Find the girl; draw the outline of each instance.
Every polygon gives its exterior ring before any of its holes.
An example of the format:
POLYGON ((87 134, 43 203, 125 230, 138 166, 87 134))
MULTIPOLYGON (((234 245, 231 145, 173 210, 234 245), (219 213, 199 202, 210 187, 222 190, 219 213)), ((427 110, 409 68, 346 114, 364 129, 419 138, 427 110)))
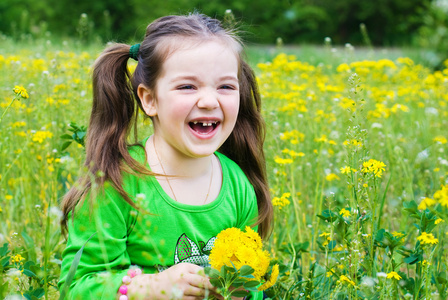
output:
MULTIPOLYGON (((269 233, 272 210, 265 170, 265 162, 263 150, 264 126, 260 113, 260 99, 253 71, 243 59, 241 43, 231 32, 222 28, 220 22, 200 14, 185 16, 169 16, 158 19, 148 26, 142 45, 129 46, 119 43, 105 50, 95 63, 93 75, 93 104, 88 133, 85 165, 88 171, 64 198, 62 205, 64 215, 63 228, 68 230, 67 246, 64 252, 59 286, 63 294, 67 290, 70 299, 169 299, 174 298, 201 299, 216 292, 201 269, 208 264, 208 256, 216 236, 222 230, 231 227, 257 226, 261 236, 266 237, 269 233), (126 138, 137 118, 137 105, 153 122, 154 134, 140 143, 129 145, 126 138), (126 66, 129 56, 139 61, 132 78, 126 66), (72 281, 69 272, 71 265, 79 260, 75 255, 81 248, 83 252, 72 281)), ((263 295, 255 293, 251 297, 258 298, 263 295)))

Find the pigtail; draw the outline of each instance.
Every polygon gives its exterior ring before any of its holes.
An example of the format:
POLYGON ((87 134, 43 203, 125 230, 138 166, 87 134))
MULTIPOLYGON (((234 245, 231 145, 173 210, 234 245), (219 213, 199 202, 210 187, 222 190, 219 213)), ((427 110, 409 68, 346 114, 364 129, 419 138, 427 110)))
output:
POLYGON ((66 195, 63 200, 62 207, 63 214, 62 227, 65 228, 68 214, 73 211, 79 201, 83 199, 93 186, 102 187, 107 180, 131 206, 136 207, 122 187, 122 170, 146 174, 150 173, 146 168, 131 157, 128 151, 127 135, 134 124, 134 136, 137 136, 135 123, 137 119, 136 113, 138 108, 134 99, 134 94, 129 80, 130 76, 127 66, 127 62, 129 58, 129 46, 124 44, 116 44, 106 49, 95 62, 93 70, 93 103, 87 135, 86 148, 86 157, 85 166, 88 172, 78 180, 77 186, 73 187, 66 195))
POLYGON ((231 134, 225 143, 221 146, 220 151, 238 164, 244 172, 253 186, 257 197, 258 211, 258 231, 263 239, 270 235, 273 211, 266 171, 265 157, 263 147, 265 135, 265 124, 261 114, 261 101, 254 72, 246 62, 241 61, 240 80, 240 108, 238 118, 235 126, 231 134))

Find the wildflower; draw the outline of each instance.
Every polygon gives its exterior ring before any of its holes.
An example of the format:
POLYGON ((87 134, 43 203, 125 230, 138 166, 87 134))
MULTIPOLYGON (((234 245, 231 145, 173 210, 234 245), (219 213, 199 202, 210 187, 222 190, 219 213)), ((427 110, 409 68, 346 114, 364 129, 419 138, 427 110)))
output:
POLYGON ((439 218, 435 220, 435 223, 436 225, 442 222, 445 222, 443 219, 439 218))
POLYGON ((349 174, 351 172, 351 168, 349 166, 345 166, 345 167, 340 168, 341 173, 344 174, 349 174))
POLYGON ((349 217, 351 215, 349 210, 347 210, 344 208, 342 208, 339 212, 339 214, 343 216, 344 217, 349 217))
POLYGON ((340 282, 349 284, 353 286, 355 286, 355 282, 351 280, 346 276, 345 275, 341 275, 339 279, 340 282))
POLYGON ((434 199, 438 201, 443 206, 448 207, 448 184, 444 185, 442 185, 442 188, 434 193, 434 199))
POLYGON ((16 95, 21 97, 21 98, 25 99, 29 98, 29 96, 26 90, 23 86, 15 86, 13 89, 13 91, 16 95))
POLYGON ((277 207, 281 210, 284 207, 290 204, 290 201, 287 199, 289 198, 291 194, 289 193, 283 193, 281 197, 274 197, 272 200, 272 204, 277 207))
POLYGON ((32 141, 36 142, 41 143, 46 139, 48 138, 52 138, 54 134, 48 131, 36 131, 33 136, 32 141))
POLYGON ((232 266, 232 263, 238 270, 244 265, 248 265, 254 269, 254 273, 252 274, 255 278, 255 280, 260 280, 261 278, 266 272, 269 266, 270 257, 268 251, 262 249, 262 244, 261 239, 257 233, 247 226, 245 233, 238 228, 229 228, 222 231, 218 234, 212 250, 209 257, 212 268, 220 270, 223 265, 232 266))
POLYGON ((6 195, 5 198, 7 200, 12 200, 13 198, 13 196, 11 195, 6 195))
POLYGON ((370 161, 364 162, 363 163, 363 167, 362 172, 367 173, 372 173, 377 177, 381 178, 383 170, 384 172, 385 170, 386 165, 383 162, 372 159, 368 160, 370 161))
POLYGON ((336 174, 332 173, 331 173, 327 175, 326 178, 327 181, 339 180, 340 179, 336 174))
POLYGON ((397 272, 393 271, 387 274, 387 276, 388 279, 393 279, 400 280, 402 278, 397 272))
POLYGON ((290 164, 294 161, 292 159, 286 158, 288 159, 281 158, 277 156, 276 156, 274 160, 276 163, 281 164, 290 164))
POLYGON ((394 232, 390 233, 394 236, 393 237, 399 238, 404 236, 405 235, 401 232, 392 231, 394 232))
POLYGON ((271 275, 268 281, 267 281, 258 288, 259 291, 265 290, 273 286, 277 280, 279 273, 279 267, 277 264, 273 266, 272 270, 271 275))
POLYGON ((330 277, 334 274, 335 270, 332 268, 333 269, 329 269, 331 270, 326 272, 326 277, 330 277))
POLYGON ((446 144, 448 142, 447 138, 446 138, 443 136, 438 136, 434 138, 433 141, 440 144, 446 144))
POLYGON ((427 197, 423 198, 418 207, 419 210, 424 210, 428 207, 435 205, 437 202, 433 199, 427 197))
POLYGON ((422 245, 429 244, 436 244, 438 243, 438 239, 433 236, 433 234, 429 234, 425 232, 422 232, 420 236, 416 238, 421 242, 422 245))
POLYGON ((17 263, 21 264, 24 259, 20 254, 18 254, 16 255, 11 257, 11 262, 13 263, 17 263))

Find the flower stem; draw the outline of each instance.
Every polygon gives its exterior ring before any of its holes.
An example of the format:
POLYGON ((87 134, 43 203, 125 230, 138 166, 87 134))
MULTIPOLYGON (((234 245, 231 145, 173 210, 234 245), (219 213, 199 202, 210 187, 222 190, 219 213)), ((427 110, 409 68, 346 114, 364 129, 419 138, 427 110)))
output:
POLYGON ((16 99, 17 98, 13 98, 12 100, 4 111, 1 117, 0 118, 0 122, 1 122, 3 118, 7 111, 11 106, 16 99))

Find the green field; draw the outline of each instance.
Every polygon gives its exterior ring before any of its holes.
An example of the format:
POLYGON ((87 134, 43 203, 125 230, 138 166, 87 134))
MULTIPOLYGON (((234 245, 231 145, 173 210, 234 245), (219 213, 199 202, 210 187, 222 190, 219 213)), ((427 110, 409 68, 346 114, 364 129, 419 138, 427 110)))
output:
MULTIPOLYGON (((276 285, 266 292, 273 299, 396 299, 398 294, 407 299, 447 299, 448 156, 448 60, 442 70, 435 71, 427 68, 428 57, 420 50, 333 48, 329 46, 264 47, 252 45, 248 48, 249 60, 256 71, 263 102, 263 113, 268 127, 265 146, 270 184, 275 212, 274 232, 264 244, 271 254, 272 262, 280 264, 280 274, 276 285)), ((0 298, 9 295, 22 295, 29 299, 39 298, 56 299, 59 294, 56 288, 65 241, 61 235, 59 201, 76 180, 83 162, 83 147, 75 140, 63 151, 64 134, 73 135, 74 125, 87 126, 91 101, 90 67, 101 49, 101 45, 83 45, 68 41, 60 44, 42 43, 19 44, 3 39, 4 46, 0 53, 1 125, 0 148, 0 251, 0 298)), ((140 118, 140 138, 146 137, 153 129, 140 118)), ((83 138, 83 128, 78 128, 76 138, 83 138)))

